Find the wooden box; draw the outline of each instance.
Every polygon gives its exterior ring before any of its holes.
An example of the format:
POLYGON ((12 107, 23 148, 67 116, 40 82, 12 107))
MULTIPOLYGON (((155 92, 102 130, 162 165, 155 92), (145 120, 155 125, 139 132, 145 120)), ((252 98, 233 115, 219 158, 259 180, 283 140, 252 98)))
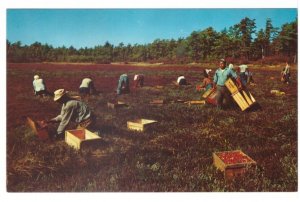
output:
POLYGON ((216 167, 218 169, 223 172, 224 172, 224 178, 228 180, 232 179, 237 176, 243 175, 251 166, 256 165, 256 162, 251 158, 240 150, 233 150, 235 151, 231 151, 215 152, 213 154, 213 163, 216 167))
POLYGON ((154 120, 142 119, 136 119, 138 120, 128 121, 127 122, 127 128, 131 130, 144 131, 151 127, 156 123, 158 122, 154 120))
POLYGON ((157 100, 159 99, 150 101, 151 106, 152 105, 156 105, 160 106, 167 103, 166 102, 165 100, 157 100))
POLYGON ((154 87, 157 89, 163 89, 163 86, 160 86, 158 85, 154 87))
POLYGON ((206 90, 202 96, 203 98, 207 98, 213 91, 213 88, 208 89, 207 92, 206 90))
POLYGON ((192 101, 187 101, 186 103, 190 105, 201 105, 206 103, 205 100, 194 100, 192 101))
POLYGON ((217 98, 216 100, 217 91, 215 90, 214 89, 206 99, 206 102, 214 105, 217 105, 217 98))
POLYGON ((227 88, 231 93, 232 94, 236 94, 234 93, 238 92, 238 88, 237 87, 231 78, 229 78, 225 83, 225 85, 227 88))
POLYGON ((246 93, 246 92, 242 90, 243 91, 237 92, 234 94, 232 96, 235 101, 241 109, 243 111, 251 107, 256 101, 250 92, 246 93))
POLYGON ((100 137, 94 133, 86 129, 77 129, 75 130, 69 130, 65 131, 65 142, 69 145, 78 150, 84 148, 90 147, 91 146, 96 145, 101 142, 101 137, 100 137))
POLYGON ((125 102, 117 101, 112 101, 107 103, 108 108, 114 109, 119 108, 126 106, 125 102))
POLYGON ((29 117, 27 117, 27 122, 30 127, 33 131, 35 135, 37 135, 39 139, 44 140, 48 139, 49 137, 47 124, 41 124, 43 123, 38 121, 34 121, 29 117))

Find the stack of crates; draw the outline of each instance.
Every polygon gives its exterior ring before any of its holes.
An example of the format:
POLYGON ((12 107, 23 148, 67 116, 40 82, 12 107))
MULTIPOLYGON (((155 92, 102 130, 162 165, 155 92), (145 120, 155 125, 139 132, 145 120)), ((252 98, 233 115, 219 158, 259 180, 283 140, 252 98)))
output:
POLYGON ((229 78, 225 83, 225 85, 228 89, 230 91, 231 95, 235 101, 241 109, 243 111, 249 108, 254 104, 256 103, 256 101, 250 92, 246 92, 243 90, 239 90, 231 78, 229 78))

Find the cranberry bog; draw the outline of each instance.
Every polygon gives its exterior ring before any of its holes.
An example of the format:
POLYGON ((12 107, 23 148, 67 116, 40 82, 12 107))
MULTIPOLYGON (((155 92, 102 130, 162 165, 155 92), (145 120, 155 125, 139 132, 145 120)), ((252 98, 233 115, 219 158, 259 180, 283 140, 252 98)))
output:
MULTIPOLYGON (((261 106, 261 110, 242 112, 237 105, 223 111, 210 104, 192 105, 171 101, 182 100, 199 100, 201 95, 196 89, 203 79, 202 72, 204 67, 198 66, 163 65, 159 66, 107 65, 83 64, 37 64, 7 64, 7 191, 12 192, 161 192, 207 192, 240 191, 271 192, 275 191, 294 192, 298 191, 297 153, 297 67, 292 68, 292 82, 288 85, 280 82, 280 72, 284 64, 278 67, 270 66, 253 67, 255 86, 249 86, 249 90, 261 106), (82 98, 93 111, 97 118, 96 125, 103 142, 92 149, 76 150, 66 144, 64 140, 40 140, 26 123, 26 116, 38 121, 54 117, 60 113, 61 106, 53 101, 52 97, 41 98, 33 96, 32 81, 35 74, 41 75, 50 91, 63 88, 76 96, 81 80, 86 76, 92 77, 98 94, 82 98), (255 168, 230 182, 226 182, 222 173, 213 166, 212 152, 242 150, 256 162, 255 168), (141 132, 127 130, 127 121, 141 118, 158 121, 154 128, 141 132), (131 82, 130 94, 116 96, 116 91, 119 75, 127 73, 131 82), (145 74, 145 86, 141 88, 132 88, 134 74, 145 74), (129 106, 113 111, 107 107, 107 101, 116 100, 124 102, 129 106), (172 83, 181 75, 185 75, 190 85, 178 87, 172 83), (166 104, 159 107, 148 104, 153 100, 166 100, 166 104), (286 93, 281 96, 275 96, 269 92, 275 89, 286 93)), ((54 133, 57 125, 50 125, 48 134, 54 133)), ((71 124, 70 129, 75 129, 71 124)), ((215 69, 213 65, 209 68, 215 69)))

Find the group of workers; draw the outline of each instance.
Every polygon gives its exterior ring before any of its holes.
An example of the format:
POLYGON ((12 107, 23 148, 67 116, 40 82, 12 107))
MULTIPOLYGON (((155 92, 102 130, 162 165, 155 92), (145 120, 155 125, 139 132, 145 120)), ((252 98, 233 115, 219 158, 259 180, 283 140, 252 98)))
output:
MULTIPOLYGON (((70 96, 65 89, 59 89, 51 93, 47 91, 45 81, 38 75, 34 75, 33 85, 34 93, 35 95, 44 97, 49 95, 54 97, 54 101, 62 105, 60 114, 52 119, 42 121, 43 124, 59 123, 56 133, 52 135, 54 139, 60 139, 64 138, 64 133, 68 125, 73 122, 77 124, 77 128, 80 129, 86 128, 92 131, 96 129, 95 126, 95 118, 92 112, 88 106, 84 102, 73 96, 70 96)), ((92 78, 84 78, 81 83, 79 87, 79 94, 94 94, 97 92, 94 85, 92 78)), ((122 74, 118 80, 117 93, 118 95, 128 93, 130 92, 129 83, 129 79, 127 74, 122 74)), ((134 87, 143 87, 144 83, 144 76, 140 74, 134 76, 134 87)))
POLYGON ((231 78, 235 80, 239 89, 246 89, 247 84, 254 84, 253 76, 253 73, 249 71, 249 67, 245 64, 239 65, 236 71, 232 63, 227 66, 227 63, 225 59, 221 59, 219 63, 219 67, 215 72, 213 78, 212 75, 212 70, 210 69, 205 69, 203 72, 204 78, 202 84, 201 84, 199 89, 202 90, 206 91, 212 88, 217 91, 216 92, 216 102, 217 106, 219 109, 223 109, 227 106, 231 104, 231 100, 229 91, 228 90, 225 85, 225 82, 229 79, 227 78, 231 78))
MULTIPOLYGON (((54 101, 58 103, 62 104, 61 112, 58 116, 43 122, 48 123, 59 123, 56 134, 53 137, 59 139, 64 137, 64 132, 69 124, 69 123, 73 122, 77 124, 77 128, 85 128, 93 130, 95 125, 95 117, 87 105, 80 100, 69 95, 65 89, 58 89, 53 94, 48 92, 45 84, 42 78, 35 74, 33 84, 35 95, 50 95, 54 96, 54 101)), ((224 109, 225 106, 224 101, 225 100, 227 104, 231 102, 230 93, 224 85, 228 78, 234 78, 239 89, 246 88, 246 85, 253 82, 252 74, 249 70, 248 66, 244 64, 239 66, 237 73, 232 64, 227 65, 226 60, 221 59, 219 63, 219 67, 215 72, 212 78, 212 69, 206 69, 203 71, 204 77, 201 88, 206 91, 212 88, 216 90, 216 101, 218 109, 224 109)), ((94 84, 91 78, 84 78, 79 87, 79 93, 84 94, 94 94, 96 91, 94 84)), ((117 88, 117 93, 118 95, 131 92, 130 91, 128 74, 122 74, 119 78, 117 88)), ((134 75, 134 87, 143 87, 144 83, 144 75, 140 74, 134 75)), ((290 78, 290 72, 288 63, 281 73, 283 81, 288 83, 290 78)), ((179 76, 177 80, 177 85, 187 85, 187 79, 183 76, 179 76)))

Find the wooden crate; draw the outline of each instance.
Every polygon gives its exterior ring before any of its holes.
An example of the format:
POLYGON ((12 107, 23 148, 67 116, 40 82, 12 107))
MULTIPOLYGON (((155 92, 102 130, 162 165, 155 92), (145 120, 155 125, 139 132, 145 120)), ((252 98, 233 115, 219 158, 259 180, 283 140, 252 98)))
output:
POLYGON ((217 101, 216 98, 217 92, 215 88, 206 99, 206 102, 214 105, 217 105, 217 101))
POLYGON ((256 162, 251 158, 240 150, 235 150, 233 151, 214 152, 213 155, 213 163, 216 167, 216 168, 221 171, 225 173, 224 174, 225 179, 230 180, 237 176, 243 175, 251 166, 256 165, 256 162))
POLYGON ((157 85, 157 86, 154 87, 158 89, 163 89, 163 86, 161 86, 157 85))
POLYGON ((238 92, 238 88, 237 87, 231 78, 229 78, 225 83, 225 85, 227 88, 231 93, 232 94, 236 94, 234 93, 238 92))
POLYGON ((241 109, 243 111, 251 107, 256 101, 250 92, 248 92, 248 95, 245 91, 241 90, 243 91, 237 92, 234 94, 232 96, 235 101, 241 109))
POLYGON ((207 92, 206 90, 202 96, 202 98, 206 98, 205 99, 213 92, 213 88, 208 89, 207 92))
POLYGON ((201 105, 206 103, 205 100, 195 100, 191 101, 184 102, 190 105, 201 105))
POLYGON ((131 130, 144 131, 148 129, 154 125, 154 124, 158 122, 154 120, 142 119, 136 119, 138 120, 128 121, 127 122, 127 128, 131 130))
POLYGON ((274 95, 279 96, 285 95, 285 92, 284 92, 277 90, 271 90, 270 93, 274 95))
POLYGON ((38 136, 39 139, 44 140, 48 139, 49 138, 49 134, 47 125, 45 124, 40 124, 42 123, 38 121, 34 121, 29 117, 27 117, 27 122, 30 127, 36 136, 38 136))
POLYGON ((115 109, 120 108, 126 106, 125 102, 119 101, 112 101, 107 103, 108 108, 115 109))
POLYGON ((165 100, 161 100, 158 99, 150 101, 151 106, 152 105, 156 105, 160 106, 167 103, 166 102, 165 100))
POLYGON ((65 142, 69 145, 75 149, 79 150, 85 148, 91 147, 91 146, 99 144, 102 140, 99 136, 86 129, 78 129, 74 130, 69 130, 65 131, 65 142))

